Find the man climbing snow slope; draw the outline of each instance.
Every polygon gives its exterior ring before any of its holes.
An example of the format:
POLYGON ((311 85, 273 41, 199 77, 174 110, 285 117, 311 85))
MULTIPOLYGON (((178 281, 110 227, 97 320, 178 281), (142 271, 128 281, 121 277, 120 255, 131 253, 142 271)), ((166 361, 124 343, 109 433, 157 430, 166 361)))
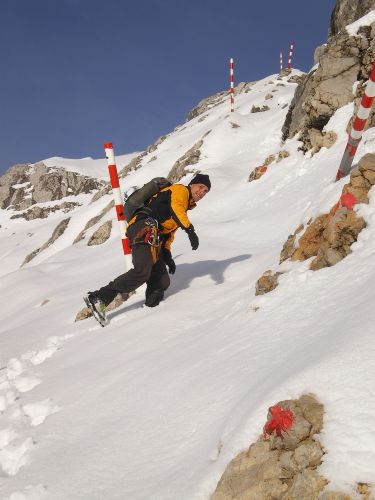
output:
POLYGON ((187 233, 193 250, 197 249, 199 245, 199 239, 187 215, 187 211, 193 209, 198 201, 202 199, 212 187, 208 175, 197 173, 187 186, 180 184, 173 184, 163 189, 151 198, 145 206, 137 210, 135 214, 129 222, 127 234, 132 252, 133 268, 94 292, 88 292, 84 299, 96 318, 100 320, 103 327, 106 322, 105 308, 119 293, 124 294, 132 292, 143 284, 147 283, 145 305, 151 307, 157 306, 164 297, 164 293, 170 284, 167 268, 170 274, 175 274, 176 266, 171 253, 171 246, 177 229, 181 228, 187 233))

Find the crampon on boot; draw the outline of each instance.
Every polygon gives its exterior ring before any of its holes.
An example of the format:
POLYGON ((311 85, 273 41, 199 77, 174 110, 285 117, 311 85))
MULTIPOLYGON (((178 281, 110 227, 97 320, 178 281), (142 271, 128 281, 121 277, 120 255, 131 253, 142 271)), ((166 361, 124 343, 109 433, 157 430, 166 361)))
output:
POLYGON ((89 292, 88 294, 84 296, 84 301, 89 309, 90 309, 94 317, 99 323, 103 327, 108 324, 108 320, 106 316, 106 307, 104 303, 93 293, 89 292))

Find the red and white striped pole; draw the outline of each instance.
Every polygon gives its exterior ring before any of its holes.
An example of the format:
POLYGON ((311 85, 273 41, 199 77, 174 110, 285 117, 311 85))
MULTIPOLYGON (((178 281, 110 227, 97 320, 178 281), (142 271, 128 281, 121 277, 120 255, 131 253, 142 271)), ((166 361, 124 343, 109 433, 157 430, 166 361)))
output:
POLYGON ((288 69, 291 69, 292 68, 291 63, 294 47, 295 42, 293 41, 292 40, 290 47, 288 62, 288 69))
POLYGON ((232 57, 230 60, 230 96, 231 112, 234 112, 234 61, 232 57))
POLYGON ((120 235, 121 235, 123 251, 125 256, 126 264, 126 270, 129 270, 132 266, 131 251, 128 238, 126 237, 127 223, 126 223, 123 211, 123 200, 120 188, 118 174, 112 142, 104 144, 105 153, 108 163, 108 168, 115 204, 115 208, 120 228, 120 235))
POLYGON ((347 144, 338 170, 336 176, 336 181, 349 174, 354 157, 359 144, 371 110, 375 95, 375 62, 374 60, 372 71, 366 86, 364 95, 363 95, 349 135, 347 144))
POLYGON ((282 49, 280 49, 280 72, 282 71, 283 67, 283 62, 282 53, 282 49))

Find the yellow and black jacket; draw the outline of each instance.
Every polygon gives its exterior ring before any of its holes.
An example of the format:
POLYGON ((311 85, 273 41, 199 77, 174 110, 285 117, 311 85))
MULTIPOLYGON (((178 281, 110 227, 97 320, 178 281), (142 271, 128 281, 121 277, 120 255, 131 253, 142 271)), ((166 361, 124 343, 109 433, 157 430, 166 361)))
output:
MULTIPOLYGON (((159 225, 159 231, 164 242, 165 248, 169 250, 173 241, 175 232, 179 227, 186 230, 192 225, 187 215, 187 211, 193 209, 196 205, 191 194, 190 188, 181 184, 173 184, 163 189, 151 198, 147 206, 151 211, 150 216, 156 219, 159 225)), ((138 214, 129 222, 129 226, 136 221, 143 214, 138 214)))

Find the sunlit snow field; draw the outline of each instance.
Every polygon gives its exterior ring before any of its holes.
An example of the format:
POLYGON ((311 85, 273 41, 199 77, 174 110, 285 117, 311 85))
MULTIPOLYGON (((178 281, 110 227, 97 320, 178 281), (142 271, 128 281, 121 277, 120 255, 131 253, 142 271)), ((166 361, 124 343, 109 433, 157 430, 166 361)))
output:
MULTIPOLYGON (((156 150, 142 158, 142 167, 121 181, 122 191, 158 176, 166 176, 176 160, 205 135, 199 163, 191 168, 209 174, 213 188, 189 216, 200 238, 199 250, 192 252, 187 236, 180 230, 171 249, 178 267, 164 301, 156 309, 144 307, 144 287, 119 308, 109 314, 110 324, 103 330, 92 318, 75 323, 74 318, 83 305, 82 296, 124 272, 124 260, 114 209, 87 233, 85 241, 71 245, 86 223, 111 201, 111 193, 89 205, 91 195, 72 197, 83 205, 73 211, 66 231, 54 244, 20 269, 25 256, 43 244, 66 214, 55 212, 45 220, 10 220, 11 211, 0 210, 0 364, 0 498, 14 500, 88 500, 162 500, 209 499, 228 462, 257 439, 265 422, 268 407, 281 400, 312 392, 326 406, 322 439, 326 453, 319 471, 330 481, 329 486, 350 492, 356 481, 375 483, 375 411, 374 384, 375 200, 370 190, 370 204, 354 207, 368 221, 350 255, 335 266, 315 272, 308 270, 310 262, 278 264, 282 245, 298 225, 332 208, 348 178, 333 182, 346 142, 345 127, 353 111, 352 103, 339 110, 324 128, 338 133, 337 143, 313 156, 299 152, 297 139, 287 141, 281 148, 281 128, 297 85, 271 75, 235 97, 236 113, 229 113, 229 94, 214 108, 175 129, 156 150), (256 298, 255 282, 267 269, 287 270, 274 292, 256 298), (88 237, 108 218, 114 222, 111 238, 104 245, 87 247, 88 237), (246 182, 251 171, 284 148, 291 156, 271 165, 260 181, 246 182), (270 111, 250 113, 252 106, 270 105, 270 111)), ((44 163, 107 179, 106 160, 51 158, 44 163)), ((375 131, 371 129, 365 133, 354 162, 369 152, 375 152, 375 131)), ((122 157, 114 145, 122 166, 134 156, 122 157)), ((180 182, 189 183, 190 174, 180 182)))

